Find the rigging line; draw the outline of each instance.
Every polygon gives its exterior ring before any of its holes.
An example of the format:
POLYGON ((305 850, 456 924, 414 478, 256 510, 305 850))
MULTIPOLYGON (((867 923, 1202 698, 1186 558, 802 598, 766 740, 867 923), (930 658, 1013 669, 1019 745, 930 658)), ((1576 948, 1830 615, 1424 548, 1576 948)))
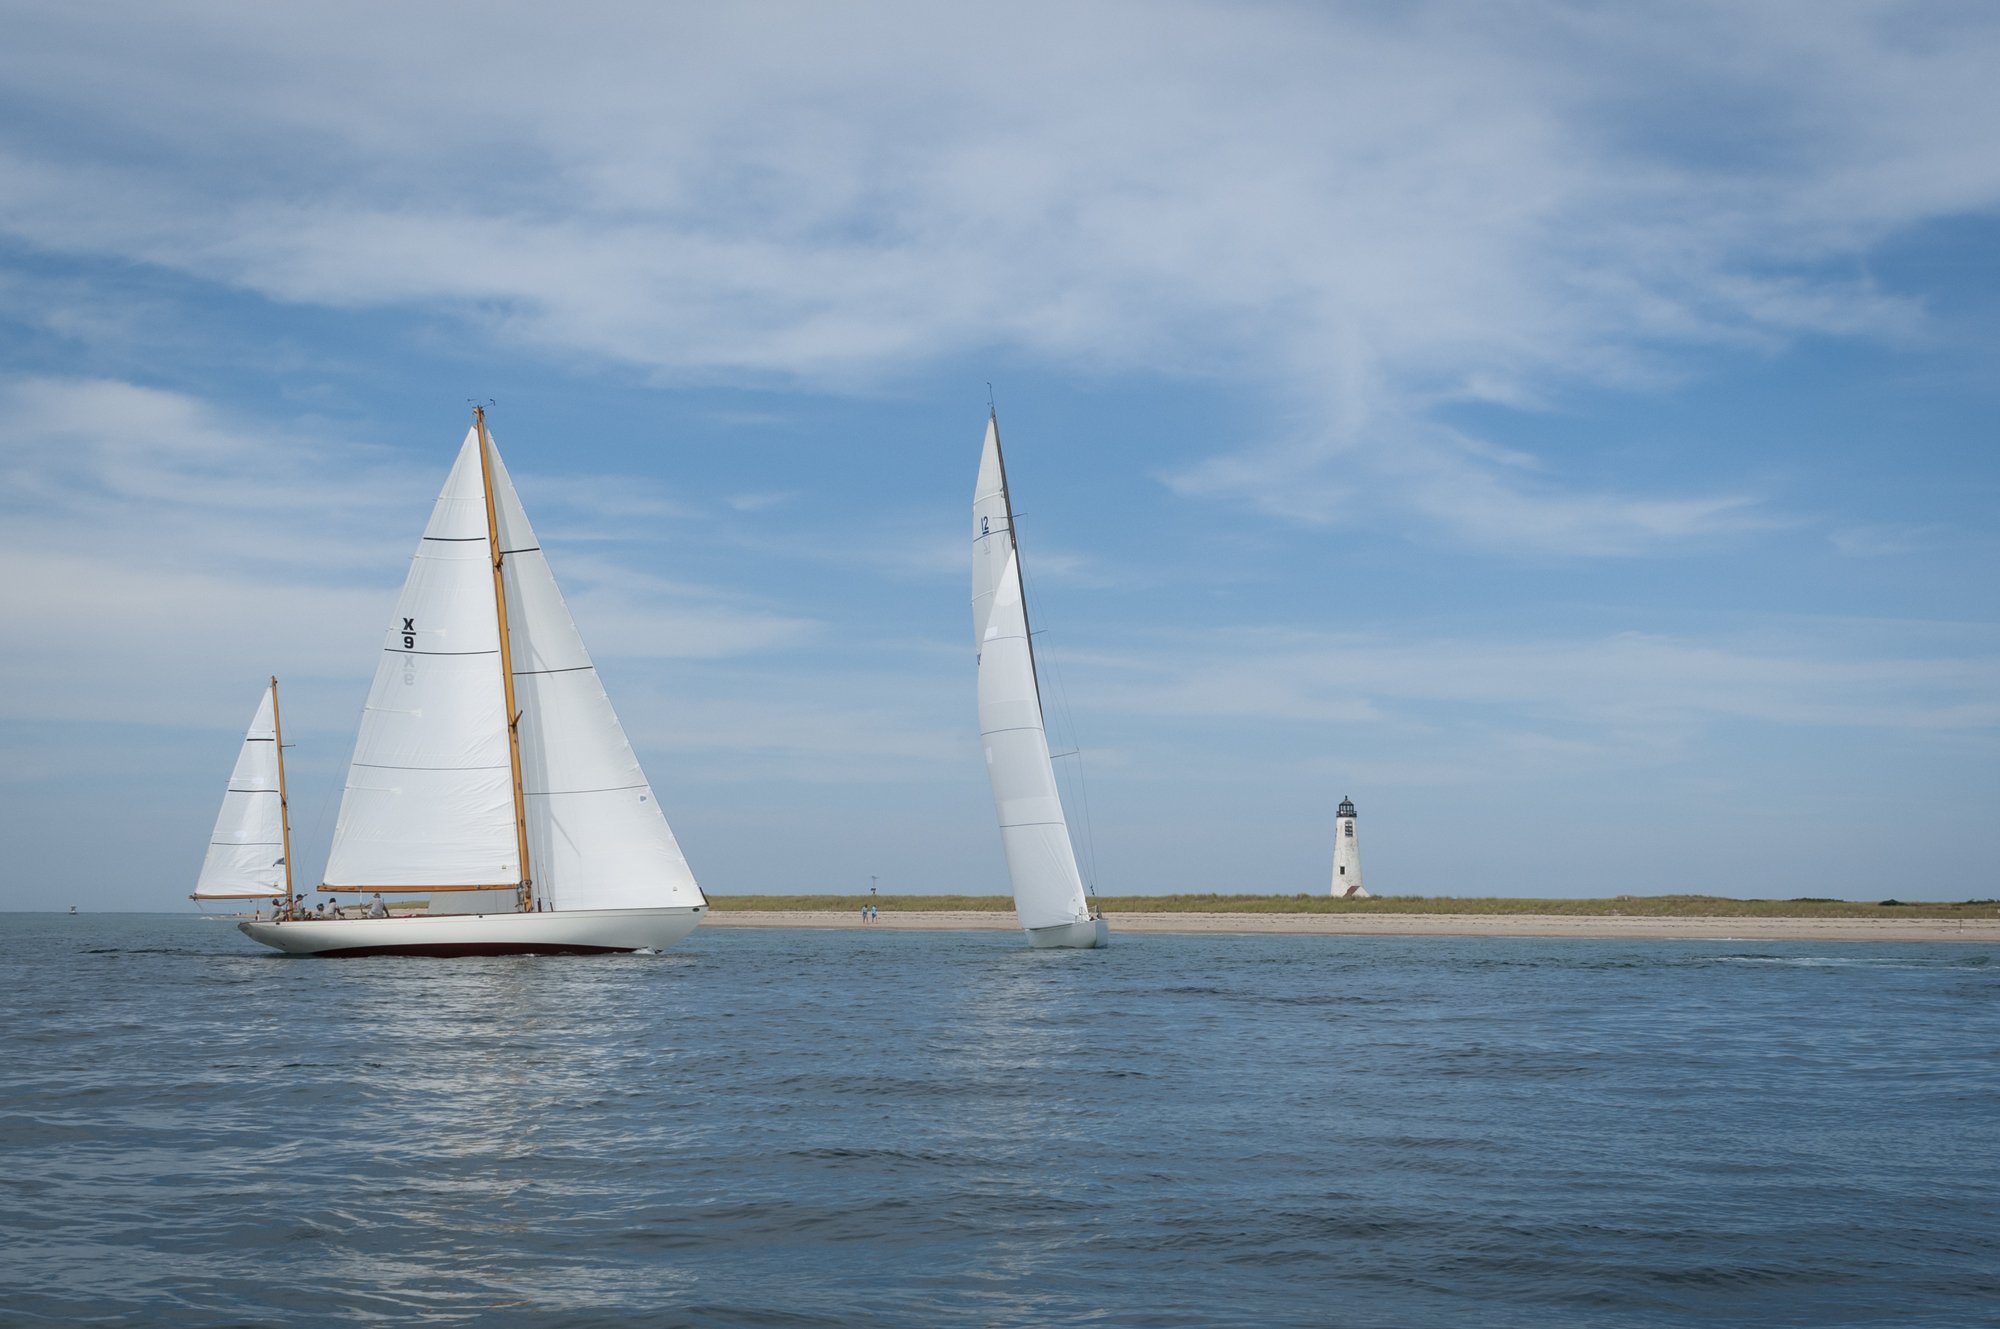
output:
POLYGON ((1077 783, 1084 823, 1086 856, 1089 866, 1089 876, 1086 882, 1093 897, 1097 896, 1098 865, 1095 849, 1094 827, 1081 749, 1078 749, 1076 757, 1077 783))
POLYGON ((1091 814, 1083 761, 1083 750, 1079 739, 1058 653, 1052 653, 1044 657, 1048 662, 1057 713, 1071 743, 1070 751, 1063 755, 1075 757, 1073 785, 1076 792, 1077 810, 1082 823, 1081 834, 1086 888, 1091 895, 1095 896, 1098 871, 1094 838, 1094 825, 1091 814))
MULTIPOLYGON (((324 847, 322 858, 330 851, 330 835, 326 829, 339 800, 344 797, 346 778, 344 774, 339 781, 327 785, 325 791, 311 810, 310 824, 304 837, 299 837, 295 826, 295 839, 301 839, 324 847)), ((295 847, 293 851, 295 857, 298 851, 295 847)))
MULTIPOLYGON (((1045 736, 1048 718, 1043 708, 1040 665, 1045 657, 1049 668, 1049 680, 1054 688, 1057 716, 1067 731, 1067 737, 1076 757, 1074 787, 1077 796, 1074 801, 1081 820, 1082 862, 1079 867, 1085 878, 1086 895, 1095 897, 1097 870, 1093 824, 1090 813, 1087 786, 1084 777, 1081 749, 1058 658, 1054 655, 1043 657, 1034 654, 1033 639, 1047 629, 1036 630, 1025 620, 1025 605, 1030 598, 1025 570, 1019 565, 1017 544, 1016 549, 1016 571, 1021 580, 1025 627, 1029 641, 1031 662, 1035 667, 1037 705, 1042 717, 1045 736)), ((1010 496, 1008 512, 1010 530, 1016 527, 1020 514, 1012 508, 1010 496)), ((1077 835, 1071 832, 1072 853, 1077 849, 1077 835)))

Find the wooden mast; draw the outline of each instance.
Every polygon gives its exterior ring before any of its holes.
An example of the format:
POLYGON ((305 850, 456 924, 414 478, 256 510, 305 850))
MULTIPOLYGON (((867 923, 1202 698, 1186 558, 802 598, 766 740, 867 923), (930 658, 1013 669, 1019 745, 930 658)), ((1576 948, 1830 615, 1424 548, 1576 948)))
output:
POLYGON ((500 548, 490 460, 490 446, 482 407, 475 406, 474 413, 479 442, 481 472, 492 566, 498 628, 499 651, 508 733, 520 879, 518 886, 517 908, 521 912, 532 912, 534 905, 525 812, 525 798, 518 729, 520 716, 516 703, 503 573, 504 554, 500 548))
POLYGON ((273 739, 277 764, 278 795, 280 799, 281 831, 286 909, 289 913, 294 895, 292 857, 289 833, 288 800, 284 766, 282 730, 276 676, 270 678, 274 733, 273 739))

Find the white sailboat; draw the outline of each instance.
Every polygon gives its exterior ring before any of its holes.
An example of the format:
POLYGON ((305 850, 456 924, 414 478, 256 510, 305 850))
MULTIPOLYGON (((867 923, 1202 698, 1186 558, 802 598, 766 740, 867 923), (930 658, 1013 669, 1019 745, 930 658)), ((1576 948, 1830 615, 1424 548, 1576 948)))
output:
POLYGON ((426 896, 424 908, 387 917, 243 922, 238 926, 257 941, 291 953, 333 955, 606 952, 664 948, 691 933, 707 906, 613 710, 479 411, 441 492, 396 606, 361 724, 321 889, 338 894, 426 896))
POLYGON ((1036 948, 1095 948, 1108 944, 1108 925, 1092 909, 1081 880, 1048 748, 1010 500, 995 413, 990 412, 973 503, 972 607, 978 665, 978 708, 981 736, 1020 924, 1036 948))
POLYGON ((239 751, 191 899, 197 902, 292 899, 288 814, 281 725, 276 677, 272 677, 263 693, 239 751))

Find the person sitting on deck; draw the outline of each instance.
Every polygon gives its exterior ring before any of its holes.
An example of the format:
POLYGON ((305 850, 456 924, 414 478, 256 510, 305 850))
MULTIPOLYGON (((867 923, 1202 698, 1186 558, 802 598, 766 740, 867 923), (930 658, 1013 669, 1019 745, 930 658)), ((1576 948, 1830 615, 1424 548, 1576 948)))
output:
POLYGON ((388 918, 388 910, 379 892, 371 897, 366 916, 373 919, 388 918))

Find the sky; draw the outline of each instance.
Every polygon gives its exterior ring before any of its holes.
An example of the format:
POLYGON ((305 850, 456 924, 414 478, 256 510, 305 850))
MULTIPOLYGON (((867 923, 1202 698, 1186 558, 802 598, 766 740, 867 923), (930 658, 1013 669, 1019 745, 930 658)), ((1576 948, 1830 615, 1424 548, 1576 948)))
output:
POLYGON ((1004 891, 1006 877, 975 731, 968 508, 990 393, 1000 412, 1055 745, 1082 856, 1100 893, 1327 890, 1336 803, 1357 802, 1364 880, 1379 894, 1579 896, 1664 893, 1926 899, 2000 896, 1991 836, 2000 789, 1999 408, 2000 12, 1982 3, 1595 3, 589 4, 0 4, 0 832, 0 908, 184 908, 225 780, 265 677, 281 677, 299 879, 317 880, 382 628, 433 500, 478 400, 696 878, 710 891, 1004 891))

